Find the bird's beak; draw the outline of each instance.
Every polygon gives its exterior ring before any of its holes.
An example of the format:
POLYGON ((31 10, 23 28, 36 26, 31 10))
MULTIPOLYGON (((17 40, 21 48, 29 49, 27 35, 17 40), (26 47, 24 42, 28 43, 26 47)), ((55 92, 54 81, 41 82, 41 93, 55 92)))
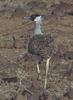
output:
POLYGON ((32 18, 30 17, 24 17, 24 19, 30 20, 32 18))

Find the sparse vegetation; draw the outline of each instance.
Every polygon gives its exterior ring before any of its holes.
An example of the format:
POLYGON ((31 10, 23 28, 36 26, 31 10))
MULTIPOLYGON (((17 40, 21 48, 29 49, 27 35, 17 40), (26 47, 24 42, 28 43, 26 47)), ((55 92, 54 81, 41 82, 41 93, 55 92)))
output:
POLYGON ((42 25, 44 34, 47 33, 52 35, 58 48, 58 52, 57 53, 52 59, 50 63, 50 69, 48 75, 48 84, 47 88, 48 92, 49 95, 47 95, 48 99, 55 100, 73 100, 73 13, 73 0, 41 0, 43 1, 35 0, 0 0, 0 100, 20 100, 17 98, 25 98, 25 96, 28 97, 28 100, 35 100, 34 98, 36 98, 36 100, 41 100, 45 98, 43 94, 42 96, 44 82, 45 70, 45 65, 43 60, 43 62, 40 66, 42 79, 39 82, 37 79, 37 75, 35 65, 33 61, 32 57, 30 54, 26 54, 27 52, 27 48, 29 40, 33 34, 32 35, 33 23, 28 21, 27 21, 22 18, 25 16, 26 16, 30 15, 34 13, 41 13, 39 14, 43 15, 43 21, 42 25), (21 55, 24 54, 21 60, 17 58, 21 55))

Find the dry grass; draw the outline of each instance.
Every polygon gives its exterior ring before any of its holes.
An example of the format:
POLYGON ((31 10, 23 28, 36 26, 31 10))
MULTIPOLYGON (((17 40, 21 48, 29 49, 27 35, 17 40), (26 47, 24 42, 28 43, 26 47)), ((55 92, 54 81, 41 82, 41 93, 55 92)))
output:
POLYGON ((35 98, 37 98, 34 96, 38 93, 37 97, 39 96, 42 90, 44 82, 45 70, 45 61, 40 65, 41 71, 42 80, 41 81, 37 81, 37 76, 35 64, 32 59, 32 56, 28 54, 26 54, 27 52, 27 48, 29 40, 32 36, 33 26, 33 22, 29 22, 23 19, 24 16, 27 16, 33 13, 39 13, 44 16, 43 17, 42 22, 43 20, 42 26, 44 34, 48 34, 51 33, 51 34, 55 40, 56 45, 57 44, 59 51, 51 61, 50 68, 48 75, 48 84, 47 88, 49 91, 50 95, 54 95, 62 100, 65 100, 63 95, 65 94, 68 94, 69 96, 69 97, 66 95, 66 98, 69 100, 69 98, 70 97, 70 99, 73 99, 72 94, 71 96, 72 90, 70 91, 68 90, 73 89, 72 83, 73 83, 73 43, 73 18, 72 14, 67 13, 73 11, 73 1, 71 0, 60 0, 61 1, 65 3, 60 3, 59 0, 44 0, 41 1, 37 0, 20 0, 0 0, 0 55, 0 100, 6 100, 6 98, 8 98, 7 100, 11 100, 12 96, 14 99, 15 100, 19 100, 18 98, 23 96, 27 94, 32 94, 32 92, 34 93, 32 97, 35 98), (23 58, 21 59, 17 59, 23 54, 24 54, 23 58), (15 78, 18 80, 15 82, 13 82, 15 81, 10 79, 15 78), (6 79, 6 81, 2 80, 5 79, 6 79), (21 86, 19 85, 20 83, 21 85, 21 86), (26 90, 26 94, 25 92, 26 90))

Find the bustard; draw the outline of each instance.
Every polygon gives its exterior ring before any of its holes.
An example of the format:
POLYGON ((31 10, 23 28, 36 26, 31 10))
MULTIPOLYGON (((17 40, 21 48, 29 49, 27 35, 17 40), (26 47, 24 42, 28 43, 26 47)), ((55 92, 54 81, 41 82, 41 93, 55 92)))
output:
POLYGON ((46 59, 46 69, 45 80, 44 87, 46 90, 47 80, 48 73, 49 67, 49 63, 51 58, 55 52, 56 50, 54 45, 54 41, 52 37, 50 36, 52 35, 47 34, 49 35, 47 35, 43 33, 42 34, 41 27, 41 20, 42 16, 38 14, 34 14, 29 17, 23 17, 25 18, 35 22, 34 33, 32 37, 29 42, 28 47, 28 51, 31 55, 32 53, 32 56, 36 64, 38 76, 38 79, 40 79, 40 70, 39 66, 40 62, 44 59, 46 59))

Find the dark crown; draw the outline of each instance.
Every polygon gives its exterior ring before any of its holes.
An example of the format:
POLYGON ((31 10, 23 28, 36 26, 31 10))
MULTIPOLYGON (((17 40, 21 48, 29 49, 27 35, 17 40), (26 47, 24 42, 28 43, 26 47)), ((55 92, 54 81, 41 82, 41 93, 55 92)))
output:
POLYGON ((37 14, 34 14, 30 16, 30 18, 33 22, 35 18, 41 15, 37 14))

